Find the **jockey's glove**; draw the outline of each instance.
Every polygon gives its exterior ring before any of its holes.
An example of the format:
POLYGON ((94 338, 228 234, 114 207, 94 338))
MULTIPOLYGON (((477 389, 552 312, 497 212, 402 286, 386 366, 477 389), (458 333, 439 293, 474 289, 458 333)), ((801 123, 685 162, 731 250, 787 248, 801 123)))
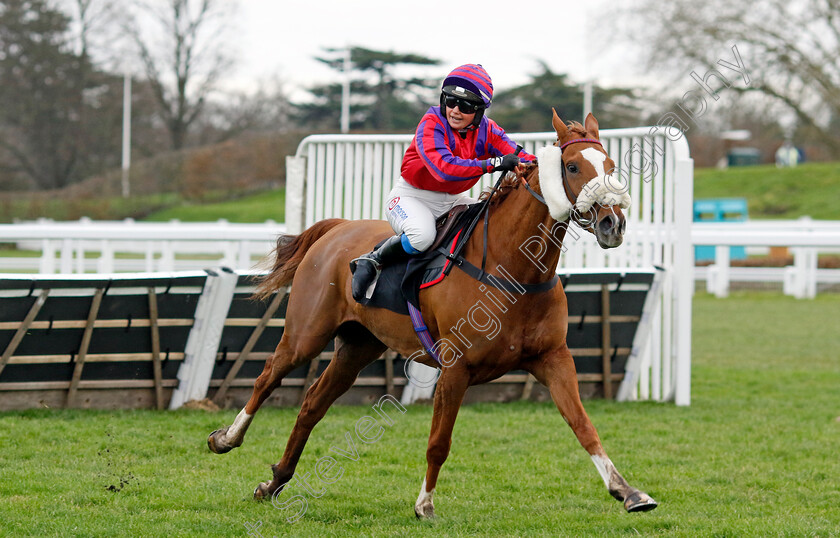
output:
POLYGON ((495 157, 487 160, 487 172, 504 171, 506 172, 514 170, 516 166, 520 164, 520 159, 516 154, 512 153, 501 157, 495 157))

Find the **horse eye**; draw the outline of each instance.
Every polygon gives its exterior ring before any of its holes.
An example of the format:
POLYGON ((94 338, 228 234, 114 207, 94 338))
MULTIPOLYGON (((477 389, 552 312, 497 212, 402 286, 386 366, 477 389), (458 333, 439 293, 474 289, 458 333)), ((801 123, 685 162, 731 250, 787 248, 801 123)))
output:
POLYGON ((567 165, 567 168, 568 172, 574 174, 578 172, 578 169, 576 165, 572 163, 571 163, 567 165))

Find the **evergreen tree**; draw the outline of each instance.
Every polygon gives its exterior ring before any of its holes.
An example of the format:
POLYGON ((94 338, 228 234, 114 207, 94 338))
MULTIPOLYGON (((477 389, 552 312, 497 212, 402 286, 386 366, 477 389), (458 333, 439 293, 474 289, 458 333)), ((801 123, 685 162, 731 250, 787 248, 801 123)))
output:
POLYGON ((25 177, 30 187, 43 188, 62 187, 71 181, 79 163, 80 157, 79 141, 81 130, 84 84, 84 73, 90 71, 86 59, 71 52, 66 45, 69 18, 53 9, 43 0, 6 0, 0 4, 0 153, 0 168, 7 183, 10 177, 25 177))
MULTIPOLYGON (((539 132, 551 130, 550 117, 552 107, 556 110, 559 116, 566 121, 583 121, 583 90, 581 85, 571 83, 566 75, 552 72, 545 62, 540 62, 542 72, 532 77, 531 82, 509 90, 497 91, 488 114, 509 132, 539 132)), ((637 124, 639 111, 634 102, 632 91, 625 89, 606 89, 595 86, 593 90, 593 112, 602 126, 612 128, 623 127, 637 124)))
MULTIPOLYGON (((430 104, 428 100, 439 81, 420 78, 398 78, 395 73, 396 67, 407 65, 420 66, 441 64, 438 60, 415 54, 377 51, 355 46, 351 50, 351 130, 398 131, 413 130, 419 118, 430 104)), ((296 120, 307 128, 334 130, 340 125, 341 99, 341 83, 311 87, 309 91, 314 98, 313 102, 296 104, 296 120)), ((322 58, 317 59, 343 75, 343 61, 340 57, 322 58)), ((333 48, 326 52, 336 52, 333 48)))

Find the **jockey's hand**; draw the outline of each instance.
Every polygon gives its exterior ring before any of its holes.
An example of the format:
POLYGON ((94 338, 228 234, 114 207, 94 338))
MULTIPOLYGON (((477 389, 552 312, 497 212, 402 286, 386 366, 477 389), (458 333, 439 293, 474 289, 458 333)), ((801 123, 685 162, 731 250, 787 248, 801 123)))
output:
POLYGON ((520 159, 516 154, 512 153, 501 157, 495 157, 488 160, 488 164, 491 172, 500 171, 508 172, 514 170, 520 163, 520 159))

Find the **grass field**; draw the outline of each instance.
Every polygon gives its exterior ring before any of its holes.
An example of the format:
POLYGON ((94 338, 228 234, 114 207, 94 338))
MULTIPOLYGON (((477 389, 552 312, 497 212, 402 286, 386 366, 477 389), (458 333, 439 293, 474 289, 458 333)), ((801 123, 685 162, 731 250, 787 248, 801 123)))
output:
POLYGON ((150 214, 143 220, 154 221, 167 221, 171 219, 178 219, 185 222, 205 222, 225 219, 231 222, 250 223, 258 223, 273 220, 277 222, 285 222, 285 189, 278 189, 229 201, 204 204, 186 204, 157 211, 150 214))
MULTIPOLYGON (((815 219, 840 219, 840 162, 830 163, 807 163, 795 168, 778 169, 772 165, 733 168, 722 170, 708 168, 695 170, 695 198, 727 198, 732 197, 747 198, 750 218, 778 218, 793 219, 806 214, 815 219)), ((285 191, 281 189, 224 202, 175 206, 152 213, 145 220, 163 221, 171 219, 186 221, 212 221, 223 218, 233 222, 262 222, 268 219, 283 223, 285 212, 285 191)))
MULTIPOLYGON (((430 523, 414 520, 413 507, 425 469, 425 446, 432 412, 429 406, 412 406, 373 444, 356 443, 359 461, 343 463, 344 476, 323 488, 321 498, 308 497, 308 510, 296 524, 285 521, 292 513, 250 499, 255 484, 270 477, 268 465, 279 459, 298 409, 265 409, 260 411, 243 446, 224 456, 209 453, 204 440, 210 431, 231 422, 237 411, 119 412, 41 410, 0 414, 0 536, 233 536, 259 535, 332 536, 442 535, 447 536, 840 536, 840 355, 840 333, 835 329, 840 297, 828 294, 811 301, 798 301, 777 295, 750 293, 719 300, 701 294, 695 299, 693 405, 681 409, 669 404, 590 401, 585 404, 610 456, 628 480, 658 500, 661 506, 650 513, 628 514, 608 495, 594 467, 552 404, 523 403, 470 405, 461 410, 449 459, 442 472, 435 499, 438 518, 430 523)), ((314 474, 315 462, 334 446, 346 447, 344 436, 363 415, 372 414, 368 407, 335 407, 314 431, 297 471, 314 474)))
MULTIPOLYGON (((772 165, 732 168, 725 170, 709 168, 695 170, 695 198, 747 198, 750 218, 778 218, 793 219, 806 214, 815 219, 840 219, 840 163, 807 163, 795 168, 778 169, 772 165)), ((186 221, 212 221, 223 218, 233 222, 262 222, 268 219, 283 222, 285 213, 285 191, 281 189, 224 202, 175 206, 152 213, 145 220, 163 221, 171 219, 186 221)))
POLYGON ((793 219, 806 214, 815 219, 840 220, 840 162, 825 163, 806 163, 795 168, 777 168, 773 165, 735 167, 724 170, 709 168, 695 170, 695 198, 724 198, 734 197, 747 199, 750 218, 774 218, 793 219))
MULTIPOLYGON (((806 214, 815 219, 840 219, 840 162, 824 163, 806 163, 795 168, 778 169, 773 165, 738 167, 723 170, 704 168, 695 170, 695 198, 739 197, 748 199, 750 218, 796 218, 806 214)), ((127 200, 121 198, 49 199, 22 200, 4 202, 0 197, 0 222, 10 222, 14 218, 32 219, 38 216, 50 217, 56 220, 75 220, 82 214, 98 220, 132 217, 155 221, 177 219, 187 222, 200 222, 226 219, 232 222, 263 222, 268 219, 283 223, 285 212, 285 189, 277 189, 235 199, 202 203, 190 203, 173 194, 133 197, 127 200)))

